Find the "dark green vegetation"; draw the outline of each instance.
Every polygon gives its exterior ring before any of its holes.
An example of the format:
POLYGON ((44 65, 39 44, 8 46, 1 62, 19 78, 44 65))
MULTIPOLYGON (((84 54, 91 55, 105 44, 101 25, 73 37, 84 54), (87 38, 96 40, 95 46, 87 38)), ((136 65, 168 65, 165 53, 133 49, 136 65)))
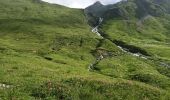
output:
MULTIPOLYGON (((170 63, 170 35, 169 0, 130 0, 127 2, 122 2, 115 5, 109 5, 109 11, 107 7, 99 14, 89 13, 90 25, 96 25, 97 23, 98 17, 103 17, 104 21, 100 27, 100 30, 104 38, 99 37, 95 34, 91 32, 91 28, 88 24, 83 10, 72 9, 57 5, 48 4, 37 0, 0 0, 0 99, 5 100, 35 100, 33 99, 54 100, 58 99, 61 100, 106 100, 110 99, 115 100, 167 100, 170 98, 170 69, 168 68, 170 63), (139 52, 148 57, 148 59, 137 57, 122 51, 115 45, 120 45, 136 53, 139 52), (96 63, 93 70, 89 71, 89 65, 95 61, 101 54, 104 58, 100 62, 96 63), (140 6, 142 5, 146 5, 146 7, 140 6)), ((104 6, 98 3, 97 6, 104 6)))

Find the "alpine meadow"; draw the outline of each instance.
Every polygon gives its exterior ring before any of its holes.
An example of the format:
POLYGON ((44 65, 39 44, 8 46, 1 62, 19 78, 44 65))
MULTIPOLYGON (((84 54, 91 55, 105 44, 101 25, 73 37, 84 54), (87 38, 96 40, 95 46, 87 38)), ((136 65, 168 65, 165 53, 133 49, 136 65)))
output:
POLYGON ((170 100, 170 0, 123 0, 117 3, 113 4, 104 5, 98 1, 84 9, 76 9, 63 6, 56 4, 52 4, 38 0, 0 0, 0 100, 170 100))

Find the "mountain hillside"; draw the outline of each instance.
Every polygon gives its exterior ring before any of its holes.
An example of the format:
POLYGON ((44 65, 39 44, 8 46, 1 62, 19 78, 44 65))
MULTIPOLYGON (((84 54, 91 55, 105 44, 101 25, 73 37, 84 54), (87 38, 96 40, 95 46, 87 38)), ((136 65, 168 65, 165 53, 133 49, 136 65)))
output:
MULTIPOLYGON (((91 26, 94 27, 97 25, 99 32, 103 38, 108 40, 112 42, 122 49, 124 50, 124 52, 133 54, 135 56, 147 56, 147 60, 145 57, 144 64, 150 62, 151 66, 158 71, 159 74, 163 75, 169 79, 170 57, 170 32, 169 25, 170 27, 169 15, 170 17, 169 11, 169 7, 166 5, 169 5, 170 1, 166 0, 160 0, 162 1, 154 0, 128 0, 126 1, 122 1, 116 4, 110 5, 103 5, 98 2, 85 9, 85 13, 91 26), (103 19, 102 25, 99 20, 99 19, 103 19), (99 8, 104 8, 104 10, 100 10, 99 8), (96 7, 96 4, 101 5, 96 7), (139 54, 140 55, 136 55, 136 53, 139 54)), ((140 81, 149 84, 154 84, 152 83, 160 84, 156 80, 158 81, 160 79, 153 78, 153 70, 150 74, 149 70, 142 71, 143 66, 149 66, 142 64, 140 68, 139 62, 141 59, 134 61, 128 57, 124 55, 122 60, 120 60, 119 64, 125 66, 129 68, 134 68, 132 72, 129 73, 133 76, 129 79, 140 81), (155 80, 156 82, 151 82, 151 80, 155 80), (136 64, 133 63, 136 62, 136 64)), ((114 77, 115 73, 111 72, 116 69, 109 67, 108 64, 112 63, 116 64, 115 59, 117 58, 113 58, 106 61, 104 60, 99 63, 97 68, 100 69, 100 73, 114 77)), ((119 71, 123 68, 118 67, 119 71)), ((125 75, 126 72, 120 71, 125 75)), ((160 75, 156 74, 157 78, 160 75)))
POLYGON ((133 0, 123 1, 113 5, 103 5, 99 2, 97 2, 84 10, 85 9, 73 9, 58 5, 45 3, 40 0, 0 0, 0 100, 82 100, 162 100, 168 100, 170 96, 170 35, 169 0, 133 0))

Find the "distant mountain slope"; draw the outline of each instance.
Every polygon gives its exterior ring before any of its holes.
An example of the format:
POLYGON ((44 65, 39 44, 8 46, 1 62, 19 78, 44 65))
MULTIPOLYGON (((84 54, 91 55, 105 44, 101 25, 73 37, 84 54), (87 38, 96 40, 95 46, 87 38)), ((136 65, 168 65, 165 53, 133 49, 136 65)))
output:
POLYGON ((169 35, 170 30, 169 27, 170 25, 169 20, 170 22, 169 15, 170 17, 169 11, 168 13, 169 9, 167 6, 170 2, 170 1, 166 0, 158 1, 160 0, 126 0, 128 1, 123 1, 119 3, 111 5, 101 5, 97 7, 95 11, 96 3, 93 5, 85 9, 85 11, 87 18, 90 18, 89 21, 93 27, 94 24, 94 26, 98 23, 99 17, 104 18, 104 22, 101 27, 101 31, 103 31, 104 35, 105 35, 110 38, 122 40, 129 42, 130 38, 140 39, 141 40, 150 39, 154 41, 166 42, 165 43, 165 44, 169 44, 170 40, 170 33, 169 35), (106 10, 101 10, 97 8, 103 8, 106 10))
POLYGON ((88 16, 100 17, 108 19, 109 18, 120 18, 127 19, 136 18, 140 19, 144 17, 149 15, 157 17, 163 16, 170 13, 169 12, 170 9, 168 5, 170 5, 170 1, 166 0, 129 0, 125 1, 122 1, 116 4, 103 6, 100 2, 97 2, 91 6, 87 7, 85 10, 85 12, 87 15, 88 16))
MULTIPOLYGON (((135 1, 121 2, 115 5, 104 6, 98 2, 85 11, 81 9, 72 9, 58 5, 50 4, 37 0, 0 0, 0 100, 35 100, 39 99, 44 100, 120 100, 136 100, 145 99, 152 100, 169 99, 170 79, 169 60, 170 62, 169 49, 169 16, 166 11, 158 16, 151 15, 150 13, 146 16, 139 17, 135 16, 137 11, 133 11, 137 3, 135 1), (99 36, 95 33, 91 32, 92 28, 103 36, 99 36), (104 18, 103 22, 99 17, 104 18), (125 10, 129 7, 129 11, 125 10), (94 29, 93 27, 97 25, 94 29), (88 23, 89 20, 90 26, 88 23)), ((168 9, 168 3, 163 3, 163 1, 156 1, 165 7, 165 9, 168 9)), ((141 15, 145 15, 143 12, 141 15)))
MULTIPOLYGON (((103 18, 104 21, 98 26, 99 30, 99 33, 104 37, 102 38, 107 39, 119 46, 120 46, 124 47, 124 51, 126 52, 128 51, 132 52, 141 53, 141 50, 146 52, 150 55, 151 59, 147 59, 147 61, 151 61, 152 63, 156 64, 154 68, 156 68, 159 73, 168 77, 168 81, 169 80, 169 76, 168 74, 170 70, 169 68, 170 66, 170 26, 170 16, 169 11, 170 1, 168 0, 129 0, 125 1, 125 0, 116 4, 110 5, 103 5, 98 2, 90 6, 85 9, 85 13, 91 26, 95 27, 99 23, 99 19, 103 18), (163 66, 164 64, 164 67, 160 67, 159 65, 163 66), (161 69, 165 69, 162 72, 161 69)), ((115 61, 115 59, 109 59, 111 60, 106 60, 97 65, 99 70, 100 68, 100 73, 114 77, 116 76, 111 71, 115 71, 115 67, 111 68, 107 63, 116 65, 115 64, 119 61, 115 61)), ((136 66, 135 70, 133 70, 131 74, 135 74, 135 77, 139 77, 137 78, 131 78, 129 79, 136 80, 151 84, 149 83, 151 82, 146 81, 147 79, 152 80, 152 75, 149 75, 147 71, 149 71, 150 70, 146 70, 146 72, 141 72, 142 70, 143 69, 136 70, 137 66, 136 66)), ((123 63, 127 67, 134 66, 127 63, 131 62, 135 62, 132 59, 127 61, 123 58, 130 59, 123 56, 121 62, 120 60, 121 66, 123 63)), ((122 69, 120 65, 118 69, 122 69)), ((146 66, 148 65, 144 65, 142 66, 146 66)), ((121 71, 120 70, 119 75, 121 71)))

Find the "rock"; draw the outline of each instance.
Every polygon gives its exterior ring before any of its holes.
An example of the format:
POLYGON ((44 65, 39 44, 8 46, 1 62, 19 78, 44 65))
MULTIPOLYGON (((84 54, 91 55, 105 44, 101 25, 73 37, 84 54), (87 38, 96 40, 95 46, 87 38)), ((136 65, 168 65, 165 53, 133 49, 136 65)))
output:
POLYGON ((7 89, 11 87, 11 86, 6 84, 0 83, 0 89, 7 89))

